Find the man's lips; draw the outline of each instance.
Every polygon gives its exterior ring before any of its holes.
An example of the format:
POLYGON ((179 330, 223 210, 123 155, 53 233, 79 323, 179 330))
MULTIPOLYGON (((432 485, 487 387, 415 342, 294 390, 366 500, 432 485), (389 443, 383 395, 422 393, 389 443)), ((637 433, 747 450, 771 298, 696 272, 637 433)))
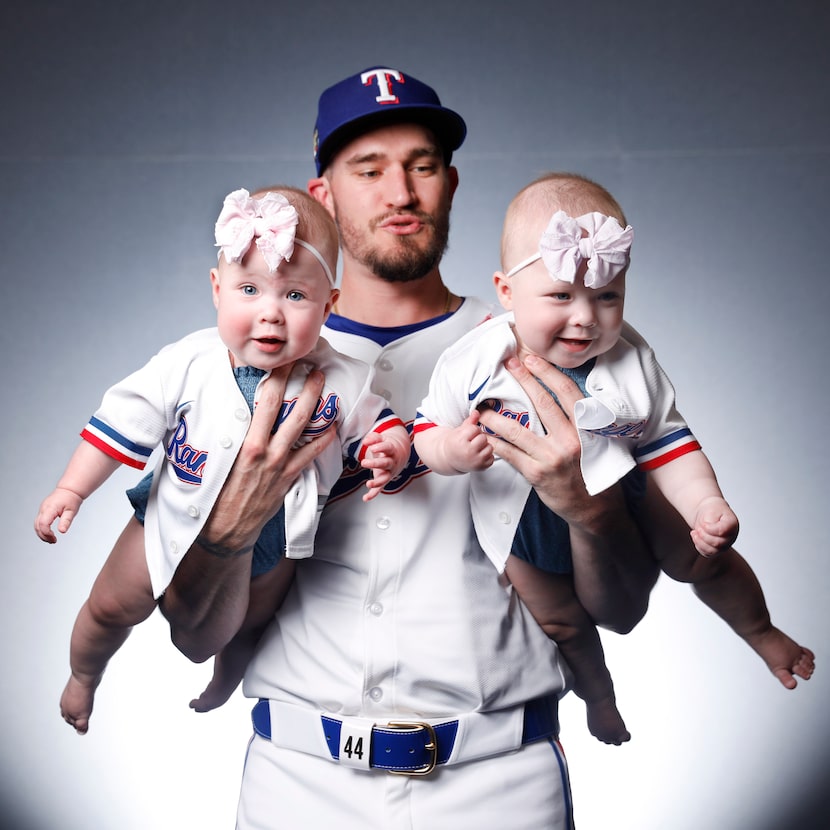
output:
POLYGON ((413 215, 396 215, 380 221, 376 227, 393 234, 402 235, 417 233, 425 224, 424 220, 417 216, 413 215))

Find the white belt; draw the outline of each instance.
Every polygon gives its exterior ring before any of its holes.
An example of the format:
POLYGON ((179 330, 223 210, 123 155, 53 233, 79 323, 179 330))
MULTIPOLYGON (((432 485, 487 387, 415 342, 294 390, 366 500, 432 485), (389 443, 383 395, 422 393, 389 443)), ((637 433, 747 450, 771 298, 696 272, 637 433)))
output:
POLYGON ((366 718, 337 716, 278 701, 261 700, 254 706, 252 717, 255 733, 280 747, 310 754, 345 765, 368 770, 373 768, 395 773, 425 775, 437 765, 460 763, 513 751, 525 744, 558 736, 557 697, 552 695, 503 710, 488 712, 473 712, 451 718, 415 720, 394 720, 383 724, 366 718))

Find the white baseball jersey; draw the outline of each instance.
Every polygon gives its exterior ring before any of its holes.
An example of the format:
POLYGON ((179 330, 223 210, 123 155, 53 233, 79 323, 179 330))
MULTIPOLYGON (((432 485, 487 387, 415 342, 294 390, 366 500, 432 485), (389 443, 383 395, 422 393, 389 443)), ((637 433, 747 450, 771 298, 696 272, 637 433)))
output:
MULTIPOLYGON (((244 683, 245 695, 297 704, 315 710, 377 718, 454 715, 517 706, 511 728, 521 721, 521 703, 547 693, 563 691, 565 683, 556 648, 489 564, 476 539, 469 508, 469 477, 434 475, 413 454, 406 470, 373 501, 363 504, 360 498, 363 477, 345 471, 322 514, 313 557, 299 564, 295 584, 249 666, 244 683)), ((326 336, 337 349, 373 366, 373 390, 388 400, 409 428, 426 390, 433 366, 443 349, 486 317, 490 308, 469 297, 456 313, 382 346, 359 334, 326 328, 326 336)))
MULTIPOLYGON (((237 820, 240 830, 280 826, 283 821, 353 830, 501 825, 523 830, 571 828, 570 795, 565 759, 554 740, 542 740, 522 746, 526 704, 539 696, 564 694, 567 677, 556 645, 533 620, 508 583, 493 569, 475 537, 469 506, 469 476, 440 476, 426 469, 413 454, 404 473, 368 504, 360 500, 364 474, 347 468, 322 514, 313 557, 298 563, 294 585, 250 662, 243 686, 246 695, 270 700, 271 740, 255 735, 246 758, 237 820), (417 778, 346 766, 348 743, 342 745, 337 766, 328 757, 320 713, 336 715, 365 730, 367 723, 457 719, 458 732, 451 746, 454 758, 475 759, 417 778)), ((469 297, 457 312, 430 324, 408 327, 400 337, 383 346, 371 339, 386 332, 335 318, 329 320, 325 335, 338 349, 373 366, 373 390, 387 398, 410 427, 441 351, 488 316, 489 307, 469 297)), ((347 755, 365 762, 369 753, 347 755)))
MULTIPOLYGON (((595 495, 615 483, 636 466, 643 470, 653 469, 687 452, 701 448, 676 409, 674 389, 645 340, 627 323, 620 339, 612 349, 598 357, 586 380, 587 397, 576 403, 574 417, 581 444, 581 468, 588 492, 595 495)), ((508 356, 516 354, 512 312, 487 321, 447 349, 440 358, 430 381, 429 392, 420 405, 414 428, 416 433, 436 425, 456 428, 472 411, 482 405, 515 419, 538 435, 544 434, 542 424, 526 393, 503 365, 508 356)), ((530 489, 529 483, 505 461, 497 458, 491 468, 471 474, 471 505, 475 526, 485 551, 500 573, 504 568, 530 489)))
MULTIPOLYGON (((162 349, 146 365, 106 391, 101 405, 82 432, 82 437, 117 460, 142 470, 156 445, 164 448, 154 475, 145 521, 145 550, 155 597, 163 593, 183 556, 198 535, 211 510, 250 426, 250 410, 235 380, 226 347, 214 327, 196 332, 162 349)), ((311 354, 297 363, 287 384, 280 420, 290 411, 309 371, 317 366, 327 378, 315 415, 304 432, 307 439, 335 426, 341 441, 332 443, 300 477, 286 498, 286 556, 300 558, 311 555, 315 530, 325 498, 343 469, 343 456, 359 461, 363 454, 362 439, 371 430, 381 431, 401 422, 391 413, 385 400, 371 392, 371 372, 364 363, 337 354, 322 337, 311 354)))

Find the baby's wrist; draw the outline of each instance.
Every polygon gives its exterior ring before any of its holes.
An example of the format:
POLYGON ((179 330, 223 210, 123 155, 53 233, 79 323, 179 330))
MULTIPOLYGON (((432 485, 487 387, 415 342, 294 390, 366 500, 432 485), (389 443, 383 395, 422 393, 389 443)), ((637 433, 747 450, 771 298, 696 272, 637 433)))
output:
POLYGON ((71 487, 66 486, 59 483, 55 489, 55 494, 60 494, 65 502, 71 501, 72 502, 76 502, 78 506, 85 500, 84 496, 71 487))

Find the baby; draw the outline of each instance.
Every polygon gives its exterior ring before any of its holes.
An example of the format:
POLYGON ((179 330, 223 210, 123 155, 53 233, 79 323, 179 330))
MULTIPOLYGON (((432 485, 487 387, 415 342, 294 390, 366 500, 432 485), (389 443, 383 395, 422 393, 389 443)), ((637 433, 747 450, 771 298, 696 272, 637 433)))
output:
POLYGON ((81 734, 86 733, 96 690, 108 661, 125 640, 131 627, 147 618, 206 521, 247 432, 260 382, 274 370, 290 371, 279 422, 289 412, 310 370, 322 371, 326 384, 303 441, 335 428, 340 442, 332 442, 297 479, 283 507, 262 533, 256 554, 260 560, 252 582, 249 616, 240 634, 217 656, 212 683, 192 706, 202 711, 223 703, 239 682, 257 631, 272 617, 290 583, 294 559, 310 556, 320 511, 347 457, 374 472, 364 499, 372 499, 403 468, 411 449, 408 432, 383 399, 371 392, 369 367, 332 350, 319 333, 339 293, 334 284, 338 247, 336 227, 323 207, 301 190, 281 186, 252 196, 244 188, 227 195, 215 228, 219 259, 210 276, 218 327, 195 332, 161 350, 146 365, 107 391, 100 407, 81 434, 83 438, 54 491, 42 502, 34 527, 40 539, 54 544, 53 522, 65 534, 83 502, 123 463, 143 470, 155 446, 163 448, 143 507, 144 528, 135 518, 130 520, 97 578, 75 624, 70 647, 71 675, 61 698, 62 717, 81 734))
POLYGON ((479 412, 487 407, 509 415, 541 435, 541 422, 520 387, 503 365, 508 356, 536 354, 561 369, 579 385, 585 395, 569 415, 578 428, 582 451, 581 468, 587 490, 594 495, 621 480, 634 513, 642 506, 638 469, 649 477, 689 525, 691 540, 669 521, 640 513, 641 526, 663 570, 673 578, 692 583, 697 594, 755 649, 786 688, 794 688, 797 677, 810 678, 815 656, 772 625, 759 584, 745 560, 731 547, 738 533, 738 520, 721 493, 712 467, 675 406, 673 388, 645 341, 623 320, 625 284, 633 232, 616 200, 598 184, 577 175, 556 173, 542 177, 521 190, 508 207, 502 238, 502 268, 493 276, 498 299, 508 313, 484 323, 446 351, 438 363, 414 426, 415 448, 422 460, 439 474, 473 473, 470 498, 480 544, 499 570, 504 570, 535 618, 558 643, 574 675, 574 691, 587 702, 589 727, 598 739, 617 744, 630 738, 615 704, 613 688, 596 631, 573 591, 567 533, 561 522, 541 505, 527 482, 498 456, 497 440, 478 427, 479 412))

